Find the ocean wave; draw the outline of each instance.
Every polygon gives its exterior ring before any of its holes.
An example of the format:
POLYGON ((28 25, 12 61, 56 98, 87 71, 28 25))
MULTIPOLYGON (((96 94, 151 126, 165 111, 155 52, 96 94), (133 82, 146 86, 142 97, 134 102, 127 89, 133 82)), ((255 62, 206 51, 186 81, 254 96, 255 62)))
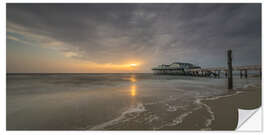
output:
POLYGON ((180 98, 182 97, 179 96, 170 96, 164 100, 162 100, 154 102, 145 103, 145 105, 152 105, 156 104, 165 103, 172 101, 175 101, 179 99, 180 98))
MULTIPOLYGON (((203 108, 208 112, 209 116, 210 117, 206 119, 204 124, 205 128, 204 126, 201 130, 209 130, 211 129, 210 126, 215 119, 215 117, 214 113, 208 105, 203 103, 204 102, 200 102, 205 99, 203 98, 199 98, 198 100, 197 98, 194 102, 196 105, 196 107, 195 107, 189 111, 186 112, 173 119, 173 120, 157 128, 154 129, 161 129, 165 127, 175 126, 180 124, 183 123, 184 119, 188 116, 190 115, 195 111, 203 108)), ((169 109, 166 111, 170 110, 171 111, 176 111, 178 107, 176 106, 169 106, 169 109), (171 110, 170 109, 171 107, 171 110)))
POLYGON ((242 87, 245 88, 250 88, 248 87, 258 88, 258 84, 256 83, 249 83, 251 84, 246 84, 242 87))
POLYGON ((210 117, 209 118, 205 120, 205 125, 204 123, 205 127, 205 128, 200 129, 203 130, 207 130, 205 129, 209 130, 212 129, 208 127, 213 123, 211 122, 215 120, 215 116, 214 113, 208 105, 202 102, 201 103, 202 99, 198 99, 194 101, 196 102, 194 103, 196 103, 202 107, 206 109, 206 110, 209 114, 210 117))
MULTIPOLYGON (((217 99, 229 97, 237 95, 241 93, 245 93, 244 92, 243 90, 241 91, 239 91, 235 90, 235 91, 228 94, 220 95, 221 96, 216 96, 204 98, 200 98, 194 101, 198 104, 205 108, 210 115, 210 119, 209 117, 205 122, 205 124, 206 128, 202 128, 202 130, 208 130, 212 128, 209 128, 209 127, 215 119, 215 117, 214 113, 208 105, 202 102, 204 100, 209 100, 207 101, 213 100, 217 100, 217 99)), ((245 88, 244 89, 250 87, 257 87, 256 84, 247 84, 245 85, 241 88, 245 88)))
POLYGON ((164 105, 168 106, 167 111, 169 112, 173 112, 177 111, 177 106, 174 106, 167 104, 164 105))
POLYGON ((164 128, 165 127, 175 126, 181 124, 184 120, 185 118, 191 114, 192 114, 192 112, 201 108, 200 106, 194 108, 190 111, 186 111, 188 112, 183 113, 171 121, 165 124, 160 126, 161 127, 155 128, 155 130, 164 128))
POLYGON ((146 110, 143 104, 141 103, 138 104, 134 107, 130 107, 129 109, 122 113, 121 114, 120 116, 114 119, 109 121, 95 126, 89 129, 94 130, 100 130, 105 128, 106 127, 113 125, 120 123, 118 122, 129 121, 131 119, 136 118, 136 116, 137 115, 134 115, 135 117, 129 118, 125 117, 130 114, 134 114, 135 113, 135 114, 140 113, 146 111, 146 110))
POLYGON ((255 84, 251 83, 252 84, 247 84, 243 86, 241 90, 242 90, 242 91, 238 91, 236 90, 233 92, 229 94, 225 94, 223 95, 210 97, 204 98, 200 98, 195 101, 195 103, 199 104, 205 108, 210 115, 210 119, 209 117, 205 122, 205 124, 206 128, 202 128, 202 130, 208 130, 212 128, 209 128, 209 127, 215 119, 215 117, 214 113, 208 105, 202 102, 202 100, 217 100, 217 99, 229 97, 237 95, 241 93, 245 93, 244 92, 242 89, 244 88, 245 89, 249 87, 259 87, 255 84))
POLYGON ((182 105, 179 106, 175 105, 165 104, 167 107, 166 111, 171 112, 175 112, 180 109, 184 109, 188 106, 182 105))
POLYGON ((233 96, 237 95, 241 93, 243 93, 243 91, 236 91, 230 94, 225 94, 223 95, 210 97, 199 99, 197 100, 203 100, 201 99, 206 100, 216 100, 222 98, 233 96))
POLYGON ((144 118, 144 123, 148 124, 153 122, 154 121, 161 119, 155 114, 149 113, 148 112, 147 117, 144 118))
POLYGON ((189 111, 185 113, 184 113, 177 117, 171 122, 166 124, 165 126, 174 126, 179 124, 182 123, 184 118, 191 114, 193 111, 189 111))

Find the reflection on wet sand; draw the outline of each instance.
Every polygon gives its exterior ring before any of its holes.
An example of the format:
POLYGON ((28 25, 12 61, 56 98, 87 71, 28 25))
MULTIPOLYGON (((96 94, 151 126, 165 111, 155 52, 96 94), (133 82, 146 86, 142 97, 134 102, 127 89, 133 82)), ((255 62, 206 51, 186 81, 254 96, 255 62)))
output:
POLYGON ((129 81, 133 83, 132 84, 130 88, 130 94, 132 97, 136 96, 137 91, 136 90, 136 80, 137 82, 136 77, 135 75, 131 75, 129 80, 131 80, 129 81))
POLYGON ((136 85, 134 83, 131 87, 130 91, 130 95, 133 97, 136 96, 136 85))
POLYGON ((130 79, 129 80, 134 83, 137 81, 136 78, 136 76, 135 75, 131 75, 130 79))

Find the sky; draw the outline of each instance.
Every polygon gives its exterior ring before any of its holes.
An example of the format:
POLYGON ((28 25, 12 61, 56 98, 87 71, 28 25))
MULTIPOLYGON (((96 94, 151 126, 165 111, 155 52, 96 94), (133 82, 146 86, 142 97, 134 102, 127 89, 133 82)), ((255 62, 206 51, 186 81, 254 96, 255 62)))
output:
POLYGON ((162 64, 169 64, 175 62, 188 62, 203 67, 215 67, 226 66, 226 50, 232 49, 233 57, 233 65, 254 65, 261 64, 261 4, 189 4, 185 3, 161 4, 65 4, 15 4, 9 3, 7 6, 6 28, 7 38, 7 73, 112 73, 151 72, 152 67, 162 64))

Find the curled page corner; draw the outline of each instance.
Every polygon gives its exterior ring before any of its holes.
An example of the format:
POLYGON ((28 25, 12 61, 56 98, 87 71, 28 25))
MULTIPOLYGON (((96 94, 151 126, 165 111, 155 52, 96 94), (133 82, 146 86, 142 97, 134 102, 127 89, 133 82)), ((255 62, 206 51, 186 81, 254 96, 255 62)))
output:
POLYGON ((238 109, 238 124, 236 130, 239 131, 261 131, 261 108, 257 108, 255 109, 238 109), (252 118, 255 117, 257 118, 252 118))

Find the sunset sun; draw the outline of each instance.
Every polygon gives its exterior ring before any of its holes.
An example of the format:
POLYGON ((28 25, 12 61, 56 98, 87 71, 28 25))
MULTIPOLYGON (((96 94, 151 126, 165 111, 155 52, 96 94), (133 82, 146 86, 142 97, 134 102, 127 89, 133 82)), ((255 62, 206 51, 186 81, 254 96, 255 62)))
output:
POLYGON ((137 66, 137 64, 130 64, 131 67, 133 67, 137 66))

